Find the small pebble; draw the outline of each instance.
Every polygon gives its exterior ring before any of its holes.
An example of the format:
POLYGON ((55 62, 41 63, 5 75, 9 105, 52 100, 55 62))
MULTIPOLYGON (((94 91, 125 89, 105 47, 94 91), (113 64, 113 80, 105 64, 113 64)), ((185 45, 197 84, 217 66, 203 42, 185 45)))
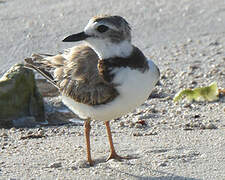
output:
POLYGON ((129 128, 133 128, 135 125, 135 123, 131 122, 129 124, 129 128))
POLYGON ((143 135, 145 136, 155 135, 159 134, 155 131, 150 131, 152 132, 146 133, 143 135))
POLYGON ((10 130, 10 132, 16 132, 16 128, 14 127, 13 126, 10 130))
POLYGON ((8 137, 8 134, 6 132, 2 132, 0 136, 1 137, 8 137))
POLYGON ((38 130, 38 135, 43 136, 44 136, 45 132, 44 130, 40 130, 39 132, 38 130))
POLYGON ((135 124, 135 128, 143 128, 144 126, 142 124, 136 123, 135 124))
POLYGON ((77 164, 75 166, 78 168, 89 168, 90 167, 89 163, 85 160, 81 160, 75 163, 77 164))
POLYGON ((125 127, 125 123, 122 121, 121 120, 120 125, 121 127, 125 127))
POLYGON ((206 129, 206 126, 203 124, 201 124, 200 127, 200 129, 206 129))
POLYGON ((27 132, 27 135, 29 135, 33 134, 33 130, 32 132, 31 130, 27 132))
POLYGON ((210 123, 206 125, 205 128, 206 129, 217 129, 217 126, 212 123, 210 123))
POLYGON ((79 169, 75 166, 72 166, 71 168, 72 170, 76 170, 79 169))
POLYGON ((200 118, 200 116, 201 115, 197 114, 192 117, 194 118, 200 118))
POLYGON ((164 167, 168 165, 167 162, 163 162, 159 164, 159 166, 164 167))
POLYGON ((53 168, 57 168, 62 167, 62 166, 61 162, 57 162, 50 164, 50 166, 48 167, 53 168))
POLYGON ((133 136, 143 136, 143 134, 139 132, 135 132, 134 131, 133 136))

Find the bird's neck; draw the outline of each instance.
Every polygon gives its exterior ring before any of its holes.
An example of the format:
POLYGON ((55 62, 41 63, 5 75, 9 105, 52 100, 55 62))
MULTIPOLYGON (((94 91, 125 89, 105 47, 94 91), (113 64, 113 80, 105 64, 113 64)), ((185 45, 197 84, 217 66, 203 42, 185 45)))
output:
POLYGON ((97 43, 96 40, 94 44, 90 43, 89 43, 91 46, 95 51, 98 55, 100 59, 107 59, 115 57, 123 57, 121 58, 129 57, 131 54, 133 50, 133 45, 128 41, 123 41, 119 43, 105 42, 98 41, 97 43))

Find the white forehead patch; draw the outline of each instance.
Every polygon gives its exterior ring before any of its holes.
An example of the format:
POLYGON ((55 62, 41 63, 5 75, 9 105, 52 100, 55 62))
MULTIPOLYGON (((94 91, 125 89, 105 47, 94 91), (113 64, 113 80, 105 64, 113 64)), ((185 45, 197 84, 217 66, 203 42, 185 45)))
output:
POLYGON ((93 34, 93 32, 96 26, 97 22, 93 22, 93 21, 91 18, 88 23, 84 29, 84 31, 85 33, 91 35, 89 34, 93 34))
POLYGON ((119 30, 115 27, 115 26, 110 23, 104 22, 94 22, 93 18, 92 20, 91 18, 88 23, 84 29, 84 32, 90 35, 91 34, 93 34, 96 30, 97 26, 101 25, 105 25, 109 27, 109 28, 114 30, 117 31, 119 30))

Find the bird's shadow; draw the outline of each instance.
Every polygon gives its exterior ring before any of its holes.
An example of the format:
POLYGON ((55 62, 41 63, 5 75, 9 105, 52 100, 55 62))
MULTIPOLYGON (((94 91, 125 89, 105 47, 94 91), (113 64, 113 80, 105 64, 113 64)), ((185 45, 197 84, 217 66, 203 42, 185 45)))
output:
MULTIPOLYGON (((140 167, 149 171, 153 172, 155 175, 155 173, 159 175, 158 177, 148 176, 142 176, 134 174, 128 170, 127 169, 127 173, 125 170, 119 170, 118 168, 114 168, 110 166, 107 165, 107 168, 112 170, 121 174, 123 174, 131 178, 139 180, 202 180, 200 179, 195 178, 180 176, 176 175, 172 173, 165 172, 152 169, 148 167, 140 167)), ((106 159, 105 157, 102 157, 94 159, 94 164, 95 165, 91 166, 86 162, 88 161, 83 161, 82 164, 79 164, 84 168, 95 168, 98 164, 107 163, 106 159)), ((133 156, 129 156, 129 159, 136 159, 140 158, 140 157, 132 155, 133 156)), ((121 161, 115 160, 116 161, 120 162, 124 160, 121 160, 121 161)))
MULTIPOLYGON (((151 168, 144 166, 146 167, 140 167, 142 168, 157 174, 159 174, 159 176, 158 177, 148 176, 147 175, 145 176, 136 175, 131 172, 128 169, 127 172, 124 170, 119 170, 118 168, 114 168, 111 166, 107 166, 107 168, 112 169, 112 170, 117 172, 121 174, 123 174, 131 178, 133 178, 139 180, 202 180, 200 179, 195 178, 180 176, 176 175, 172 173, 164 172, 163 171, 155 170, 151 168)), ((98 164, 107 163, 106 159, 105 157, 102 157, 94 159, 94 164, 93 166, 87 165, 87 163, 86 162, 87 167, 92 168, 96 167, 98 164)), ((129 159, 136 159, 141 158, 134 154, 130 156, 129 155, 129 159)), ((116 161, 120 162, 124 160, 121 160, 121 161, 115 160, 116 161)))
MULTIPOLYGON (((82 161, 83 162, 79 165, 82 167, 88 168, 90 167, 94 167, 98 165, 98 164, 107 163, 107 160, 106 159, 108 158, 102 157, 94 159, 93 158, 94 164, 93 166, 90 166, 86 160, 82 161)), ((141 158, 139 157, 135 155, 136 156, 130 155, 125 157, 127 158, 125 159, 120 160, 114 159, 114 161, 116 161, 121 162, 125 160, 129 160, 141 158)))
POLYGON ((169 173, 165 172, 152 169, 145 167, 142 168, 146 168, 150 170, 155 173, 159 174, 161 175, 157 177, 147 176, 143 176, 135 175, 129 172, 122 171, 111 167, 108 167, 108 168, 118 172, 119 173, 124 174, 130 177, 130 178, 134 178, 138 180, 201 180, 203 179, 192 178, 190 177, 178 176, 172 173, 169 173))

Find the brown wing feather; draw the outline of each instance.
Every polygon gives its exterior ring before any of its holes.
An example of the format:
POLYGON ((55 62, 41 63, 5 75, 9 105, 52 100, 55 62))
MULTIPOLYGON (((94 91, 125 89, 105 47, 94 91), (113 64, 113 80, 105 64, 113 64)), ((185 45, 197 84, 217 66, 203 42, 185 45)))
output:
POLYGON ((97 105, 106 103, 112 101, 118 94, 118 93, 112 84, 107 83, 99 74, 97 67, 98 61, 98 56, 89 46, 85 45, 81 45, 73 48, 66 54, 61 54, 54 56, 45 58, 39 55, 34 55, 33 58, 28 61, 26 60, 28 66, 36 70, 43 75, 49 80, 54 83, 54 85, 58 87, 61 93, 68 96, 72 98, 76 101, 82 103, 90 105, 97 105))

